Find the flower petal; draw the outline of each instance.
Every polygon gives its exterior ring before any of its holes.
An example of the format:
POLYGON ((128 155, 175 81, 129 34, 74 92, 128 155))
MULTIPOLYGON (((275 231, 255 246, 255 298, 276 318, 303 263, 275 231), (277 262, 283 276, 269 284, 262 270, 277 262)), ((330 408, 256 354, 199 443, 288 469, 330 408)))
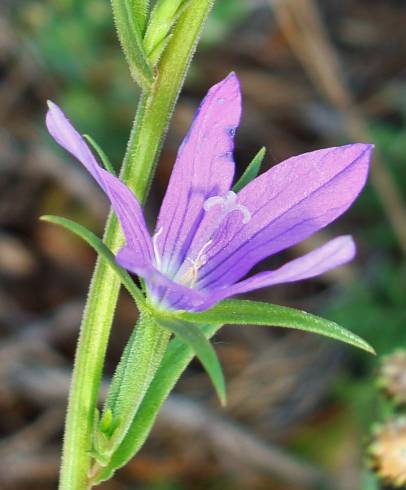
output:
POLYGON ((261 175, 241 190, 237 197, 239 204, 247 208, 251 215, 251 220, 245 225, 237 212, 227 218, 209 250, 205 251, 207 261, 200 271, 198 285, 203 288, 210 289, 232 284, 242 277, 258 262, 305 239, 334 220, 348 209, 364 186, 369 168, 372 145, 360 144, 354 144, 346 146, 319 150, 288 159, 261 175))
POLYGON ((99 166, 95 158, 82 137, 74 128, 63 112, 56 104, 49 102, 49 110, 46 117, 46 123, 49 132, 56 142, 80 161, 93 177, 107 195, 123 229, 127 245, 131 248, 134 259, 140 264, 150 263, 153 257, 151 239, 146 226, 142 210, 137 199, 129 188, 117 178, 99 166))
POLYGON ((225 298, 250 291, 279 284, 293 282, 317 276, 346 263, 350 261, 355 257, 356 250, 355 244, 351 236, 348 235, 335 238, 305 255, 291 261, 274 271, 261 272, 247 279, 226 288, 212 291, 210 296, 210 300, 201 306, 202 309, 207 309, 225 298))
POLYGON ((234 163, 232 155, 234 133, 239 123, 241 112, 241 97, 238 79, 232 72, 226 79, 211 88, 197 112, 191 127, 180 148, 160 211, 156 230, 163 230, 157 241, 160 252, 164 260, 164 269, 169 273, 174 273, 183 260, 198 226, 204 214, 203 204, 210 197, 225 193, 230 189, 234 173, 234 163))

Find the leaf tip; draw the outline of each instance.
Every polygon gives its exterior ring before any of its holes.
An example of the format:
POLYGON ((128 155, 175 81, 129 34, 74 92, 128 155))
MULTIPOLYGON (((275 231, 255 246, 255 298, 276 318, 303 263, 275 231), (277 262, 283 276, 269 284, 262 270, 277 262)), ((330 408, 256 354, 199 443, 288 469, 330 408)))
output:
POLYGON ((39 217, 40 222, 41 221, 48 222, 52 222, 52 216, 50 215, 43 215, 39 217))
POLYGON ((371 354, 372 355, 377 356, 377 352, 376 351, 370 344, 366 344, 365 349, 365 351, 371 354))
POLYGON ((223 392, 218 394, 221 407, 224 408, 227 406, 227 397, 225 392, 223 392))

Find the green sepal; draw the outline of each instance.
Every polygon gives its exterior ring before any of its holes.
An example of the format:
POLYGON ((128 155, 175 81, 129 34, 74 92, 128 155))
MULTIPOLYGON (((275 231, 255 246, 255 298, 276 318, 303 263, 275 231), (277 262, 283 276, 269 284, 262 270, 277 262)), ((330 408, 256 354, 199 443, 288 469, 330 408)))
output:
MULTIPOLYGON (((119 40, 130 69, 130 72, 133 78, 140 87, 148 93, 152 86, 154 78, 153 70, 150 64, 143 46, 141 25, 135 19, 134 10, 136 3, 132 0, 111 0, 112 8, 119 40)), ((137 5, 142 5, 137 1, 137 5)))
POLYGON ((204 367, 212 382, 222 406, 226 406, 226 392, 224 376, 219 359, 213 347, 204 335, 199 327, 192 323, 179 320, 171 316, 160 315, 155 317, 158 324, 172 332, 193 349, 193 351, 204 367))
POLYGON ((254 157, 250 163, 245 170, 243 174, 234 186, 232 190, 235 192, 238 192, 250 182, 257 177, 259 172, 266 152, 266 148, 262 147, 254 157))
POLYGON ((99 156, 100 160, 107 171, 116 177, 116 173, 114 168, 110 160, 107 155, 101 147, 97 144, 93 138, 86 134, 82 135, 86 141, 90 144, 97 154, 99 156))
POLYGON ((118 265, 113 254, 102 241, 92 232, 83 226, 68 219, 61 217, 49 215, 40 217, 41 220, 62 226, 81 238, 93 248, 110 266, 117 274, 121 281, 137 304, 141 306, 145 305, 145 299, 141 291, 136 285, 129 274, 122 268, 118 265))
POLYGON ((197 313, 187 312, 180 312, 175 315, 179 318, 186 321, 205 324, 209 323, 271 326, 289 328, 315 333, 323 336, 335 339, 359 348, 370 353, 375 354, 375 350, 363 339, 335 323, 304 311, 268 303, 245 300, 226 300, 206 311, 197 313))

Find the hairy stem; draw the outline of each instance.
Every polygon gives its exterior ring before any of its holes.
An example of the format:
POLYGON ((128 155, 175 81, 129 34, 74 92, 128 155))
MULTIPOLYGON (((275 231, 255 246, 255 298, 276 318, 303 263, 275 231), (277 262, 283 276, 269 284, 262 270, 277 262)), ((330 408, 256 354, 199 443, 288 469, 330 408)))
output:
MULTIPOLYGON (((119 290, 119 281, 114 272, 103 259, 99 258, 94 272, 82 321, 76 354, 67 412, 59 490, 81 490, 89 488, 88 476, 92 460, 90 453, 97 400, 107 346, 119 290)), ((171 40, 159 64, 151 92, 142 94, 123 165, 122 177, 134 191, 140 201, 144 202, 150 187, 157 160, 173 109, 182 86, 190 62, 195 50, 203 26, 214 0, 199 0, 192 3, 179 20, 174 29, 171 40)), ((123 242, 122 233, 114 216, 110 216, 106 226, 105 244, 115 252, 123 242)))

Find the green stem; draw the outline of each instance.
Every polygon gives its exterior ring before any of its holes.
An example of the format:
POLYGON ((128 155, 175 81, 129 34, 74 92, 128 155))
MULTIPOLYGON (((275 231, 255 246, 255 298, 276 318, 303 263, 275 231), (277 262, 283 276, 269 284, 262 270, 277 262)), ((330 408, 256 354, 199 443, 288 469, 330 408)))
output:
MULTIPOLYGON (((119 281, 115 273, 103 259, 99 258, 93 276, 81 326, 77 349, 67 412, 59 490, 83 490, 89 488, 88 476, 92 460, 90 453, 96 406, 106 351, 119 291, 119 281)), ((215 0, 200 0, 192 3, 179 20, 175 28, 170 42, 161 59, 151 92, 141 96, 122 171, 122 177, 132 188, 141 202, 145 201, 154 174, 156 163, 171 115, 206 18, 215 0)), ((105 231, 105 244, 115 252, 123 242, 122 233, 114 216, 110 216, 105 231)))

